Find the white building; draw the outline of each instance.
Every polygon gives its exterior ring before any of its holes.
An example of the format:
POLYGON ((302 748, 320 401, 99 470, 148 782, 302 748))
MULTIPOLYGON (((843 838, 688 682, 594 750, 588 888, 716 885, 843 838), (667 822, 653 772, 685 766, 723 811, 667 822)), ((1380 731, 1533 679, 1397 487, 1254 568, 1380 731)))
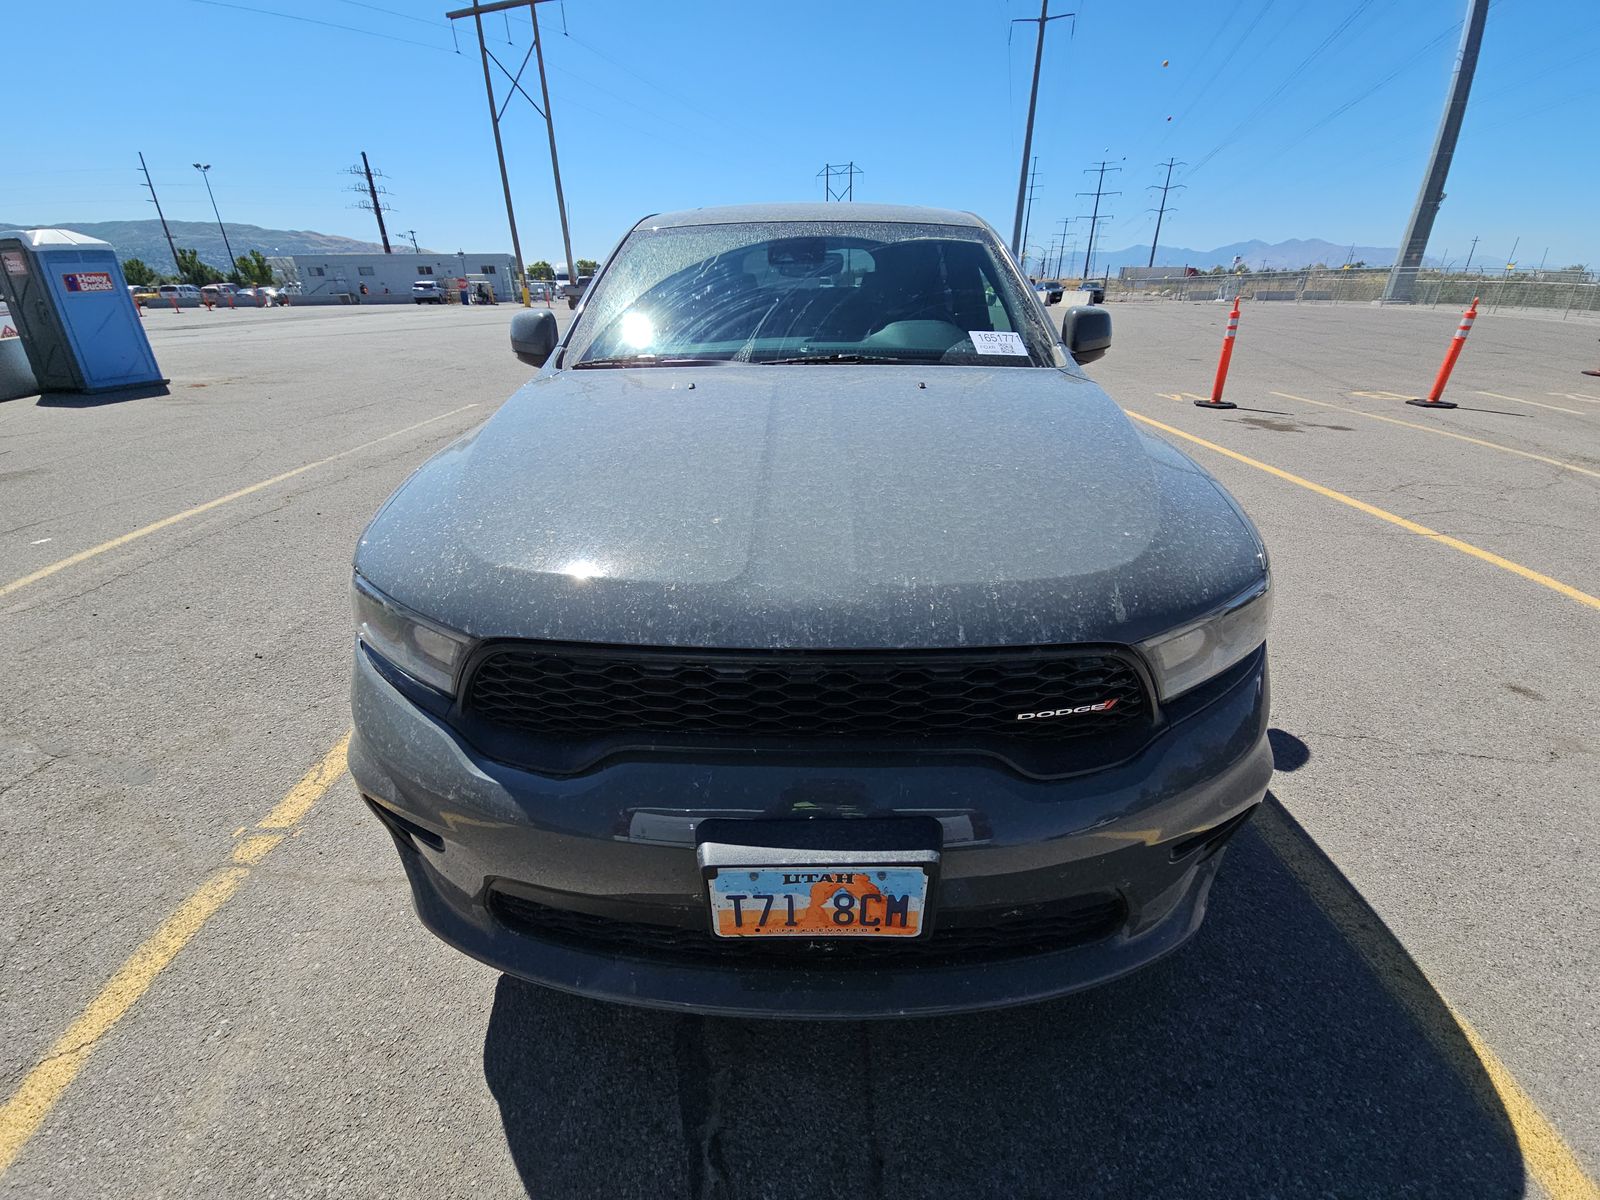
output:
POLYGON ((449 254, 409 253, 307 254, 269 258, 269 262, 286 283, 299 283, 301 291, 291 302, 316 303, 411 303, 413 282, 431 278, 447 291, 454 290, 459 279, 467 278, 472 286, 481 283, 492 288, 498 302, 518 301, 515 259, 507 254, 467 253, 449 254))

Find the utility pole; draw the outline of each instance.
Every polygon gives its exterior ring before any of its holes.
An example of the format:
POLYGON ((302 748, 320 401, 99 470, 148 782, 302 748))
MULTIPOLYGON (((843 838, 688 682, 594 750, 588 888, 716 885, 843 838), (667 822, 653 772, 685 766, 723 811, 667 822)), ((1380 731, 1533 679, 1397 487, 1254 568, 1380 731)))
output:
POLYGON ((1516 251, 1520 243, 1520 234, 1514 241, 1512 250, 1507 257, 1505 270, 1508 272, 1515 267, 1515 257, 1516 251))
MULTIPOLYGON (((1026 205, 1023 228, 1023 245, 1026 247, 1029 228, 1031 224, 1031 208, 1037 184, 1037 157, 1035 155, 1029 177, 1026 205)), ((1027 254, 1024 253, 1024 261, 1027 254)))
POLYGON ((176 248, 169 228, 166 222, 162 211, 142 153, 139 152, 141 169, 145 177, 145 184, 157 209, 158 215, 173 258, 175 273, 179 270, 176 248))
POLYGON ((1470 265, 1476 245, 1480 239, 1476 234, 1473 238, 1463 269, 1463 275, 1470 269, 1470 265))
POLYGON ((237 270, 237 260, 233 257, 230 244, 215 201, 213 193, 209 185, 209 175, 210 165, 196 162, 192 165, 202 174, 224 243, 228 256, 228 270, 230 274, 237 270))
POLYGON ((530 304, 529 293, 505 160, 500 124, 505 106, 497 107, 489 63, 491 59, 511 83, 511 89, 520 93, 545 120, 550 147, 552 168, 563 242, 570 279, 576 279, 576 265, 572 259, 568 214, 564 199, 536 7, 541 0, 496 0, 487 4, 474 0, 472 7, 447 12, 444 17, 452 22, 469 16, 473 18, 478 39, 493 133, 516 264, 516 273, 524 307, 530 304), (543 101, 542 109, 521 86, 520 77, 527 64, 527 57, 514 75, 488 49, 483 34, 482 15, 525 6, 529 9, 533 33, 532 54, 537 55, 543 101))
POLYGON ((1024 236, 1023 229, 1032 140, 1046 25, 1051 20, 1075 17, 1075 13, 1057 14, 1054 18, 1048 14, 1049 0, 1041 0, 1041 12, 1038 18, 1016 18, 1011 24, 1022 22, 1038 24, 1036 52, 1021 161, 1012 243, 1011 248, 1014 256, 1021 256, 1024 236))
POLYGON ((1169 158, 1166 163, 1157 165, 1166 167, 1166 178, 1162 185, 1148 185, 1152 189, 1160 186, 1161 192, 1160 206, 1157 211, 1157 219, 1149 261, 1146 267, 1153 268, 1164 214, 1167 210, 1166 199, 1169 191, 1183 189, 1186 185, 1173 185, 1171 181, 1172 171, 1176 165, 1188 165, 1169 158))
POLYGON ((1068 228, 1074 218, 1060 218, 1061 229, 1059 236, 1058 250, 1054 277, 1059 280, 1063 266, 1063 257, 1066 245, 1068 228))
POLYGON ((1409 302, 1437 213, 1445 196, 1444 188, 1460 131, 1481 45, 1490 0, 1468 0, 1468 7, 1449 92, 1428 166, 1402 244, 1401 251, 1387 281, 1382 300, 1386 302, 1409 302))
POLYGON ((836 201, 853 202, 853 186, 854 174, 865 172, 856 167, 853 160, 845 164, 825 164, 816 176, 824 181, 824 202, 836 201), (833 179, 837 176, 846 178, 846 183, 843 189, 836 189, 833 184, 833 179))
MULTIPOLYGON (((561 224, 564 251, 567 261, 569 280, 575 284, 578 278, 578 269, 572 253, 568 215, 561 181, 553 121, 553 112, 549 97, 546 70, 542 53, 542 42, 538 28, 537 5, 541 0, 527 0, 532 26, 535 50, 540 77, 543 107, 551 156, 554 185, 561 224)), ((518 272, 521 277, 525 269, 518 250, 518 272)), ((524 305, 529 303, 525 279, 523 285, 524 305)))
POLYGON ((420 253, 418 248, 414 229, 405 231, 405 235, 412 243, 414 253, 420 253))
POLYGON ((388 194, 387 187, 378 185, 374 179, 383 177, 382 171, 374 172, 370 165, 366 152, 362 150, 360 167, 352 166, 345 173, 364 179, 364 186, 360 183, 352 185, 348 190, 369 197, 358 202, 354 207, 372 212, 376 217, 385 254, 391 254, 392 250, 382 213, 393 210, 380 199, 380 193, 388 194))
POLYGON ((1104 175, 1109 171, 1117 172, 1123 169, 1118 166, 1112 166, 1110 160, 1103 160, 1094 167, 1085 169, 1084 173, 1098 172, 1096 189, 1093 193, 1087 192, 1076 193, 1080 196, 1094 195, 1093 213, 1086 218, 1090 223, 1083 274, 1083 278, 1088 279, 1098 224, 1100 220, 1113 220, 1114 216, 1108 213, 1104 218, 1099 215, 1099 207, 1102 196, 1120 196, 1121 192, 1106 192, 1103 187, 1104 175))

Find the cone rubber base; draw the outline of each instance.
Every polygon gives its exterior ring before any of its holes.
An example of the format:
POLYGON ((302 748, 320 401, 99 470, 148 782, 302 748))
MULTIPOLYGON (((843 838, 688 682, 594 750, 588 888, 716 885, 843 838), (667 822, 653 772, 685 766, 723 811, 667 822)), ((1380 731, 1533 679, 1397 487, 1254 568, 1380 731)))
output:
POLYGON ((1424 398, 1414 398, 1404 401, 1408 404, 1416 406, 1430 408, 1453 409, 1458 407, 1457 403, 1440 400, 1431 400, 1424 398))
POLYGON ((1196 407, 1221 410, 1226 409, 1234 409, 1238 406, 1231 402, 1224 401, 1196 400, 1193 402, 1196 407))

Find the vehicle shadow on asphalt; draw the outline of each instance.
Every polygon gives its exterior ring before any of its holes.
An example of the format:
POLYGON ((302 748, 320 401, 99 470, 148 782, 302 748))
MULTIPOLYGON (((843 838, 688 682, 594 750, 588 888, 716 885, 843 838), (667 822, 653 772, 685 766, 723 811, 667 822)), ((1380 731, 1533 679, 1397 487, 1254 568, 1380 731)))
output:
MULTIPOLYGON (((486 1036, 483 1067, 528 1194, 543 1197, 887 1197, 968 1196, 1047 1197, 1434 1196, 1460 1200, 1524 1196, 1525 1172, 1508 1122, 1468 1045, 1429 1040, 1252 827, 1246 826, 1228 853, 1204 928, 1185 950, 1125 980, 1056 1002, 989 1014, 910 1022, 798 1023, 683 1017, 592 1002, 501 978, 486 1036)), ((1461 1036, 1438 997, 1418 972, 1405 982, 1439 1006, 1434 1025, 1461 1036)), ((1279 823, 1311 844, 1289 817, 1279 823)))

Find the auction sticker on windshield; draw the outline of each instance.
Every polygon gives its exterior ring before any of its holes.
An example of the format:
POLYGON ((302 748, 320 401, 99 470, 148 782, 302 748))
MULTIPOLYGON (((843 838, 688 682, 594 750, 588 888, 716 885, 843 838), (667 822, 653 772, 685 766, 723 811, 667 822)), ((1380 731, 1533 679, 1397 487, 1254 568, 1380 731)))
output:
POLYGON ((722 868, 708 880, 713 932, 720 937, 916 937, 923 929, 928 874, 922 867, 829 865, 812 868, 722 868))
POLYGON ((977 354, 985 355, 1027 356, 1028 352, 1020 335, 1010 331, 979 331, 967 331, 977 354))

